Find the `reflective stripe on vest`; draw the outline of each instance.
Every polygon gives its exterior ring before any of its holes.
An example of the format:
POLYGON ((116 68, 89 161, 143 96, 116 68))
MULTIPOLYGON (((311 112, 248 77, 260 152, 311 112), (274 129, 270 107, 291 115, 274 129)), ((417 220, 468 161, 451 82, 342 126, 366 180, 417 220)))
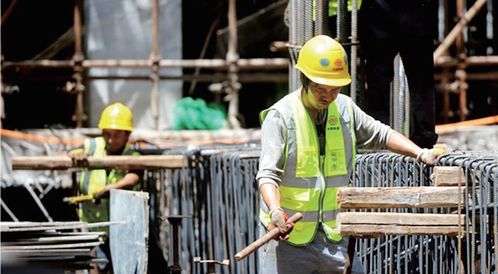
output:
MULTIPOLYGON (((85 195, 93 193, 100 190, 105 187, 107 175, 105 170, 100 169, 96 170, 92 170, 83 172, 80 181, 80 186, 81 194, 85 195)), ((96 138, 85 139, 84 144, 84 151, 86 155, 91 156, 97 158, 102 157, 106 155, 105 146, 105 140, 101 137, 96 138)))
MULTIPOLYGON (((346 158, 346 150, 341 121, 341 117, 336 100, 329 106, 326 127, 326 154, 322 161, 319 152, 318 138, 314 124, 309 116, 296 92, 288 95, 290 106, 283 103, 273 105, 272 109, 277 110, 283 117, 290 134, 294 133, 295 142, 293 144, 296 151, 295 155, 296 161, 295 166, 284 167, 285 173, 292 172, 284 176, 295 174, 297 179, 283 179, 280 188, 281 206, 286 212, 289 217, 296 212, 301 212, 304 216, 303 220, 297 223, 290 235, 289 242, 295 245, 304 245, 313 240, 319 223, 321 223, 328 239, 334 241, 340 241, 343 237, 334 229, 336 222, 336 217, 339 210, 336 198, 338 187, 344 186, 347 181, 348 166, 346 158), (292 114, 287 110, 291 106, 292 114), (338 180, 330 179, 328 178, 338 178, 338 180)), ((353 158, 356 152, 352 108, 348 98, 347 108, 342 108, 349 116, 349 132, 351 143, 350 147, 353 158)), ((269 216, 263 214, 259 214, 264 225, 269 223, 269 216)), ((286 136, 286 149, 289 145, 289 139, 293 136, 286 136)), ((263 121, 268 110, 260 114, 263 121)), ((285 158, 289 157, 286 150, 285 158)))

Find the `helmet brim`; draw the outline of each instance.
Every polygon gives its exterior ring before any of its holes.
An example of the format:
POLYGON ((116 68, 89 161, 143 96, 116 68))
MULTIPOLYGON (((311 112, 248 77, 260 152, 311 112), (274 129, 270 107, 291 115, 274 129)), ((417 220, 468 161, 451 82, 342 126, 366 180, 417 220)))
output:
POLYGON ((104 129, 113 130, 117 130, 130 131, 130 132, 134 130, 135 129, 131 126, 121 125, 110 124, 102 125, 99 124, 99 129, 104 130, 104 129))
POLYGON ((323 85, 337 87, 341 87, 349 85, 351 82, 351 78, 336 78, 332 79, 326 78, 312 77, 308 77, 310 80, 318 84, 323 85))
POLYGON ((319 84, 328 86, 341 87, 348 85, 351 83, 351 77, 347 73, 347 77, 327 78, 321 77, 311 76, 307 73, 306 73, 297 65, 294 67, 299 71, 303 73, 307 78, 316 83, 319 84))

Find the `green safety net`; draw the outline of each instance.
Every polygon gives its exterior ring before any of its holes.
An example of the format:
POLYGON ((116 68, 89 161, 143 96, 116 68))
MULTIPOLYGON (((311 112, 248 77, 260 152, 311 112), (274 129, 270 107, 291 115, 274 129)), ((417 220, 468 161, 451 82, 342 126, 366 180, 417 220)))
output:
POLYGON ((172 130, 214 130, 223 128, 226 123, 226 111, 223 105, 216 103, 211 103, 207 104, 204 100, 199 98, 195 99, 190 97, 186 97, 177 101, 177 102, 173 110, 173 123, 172 130))

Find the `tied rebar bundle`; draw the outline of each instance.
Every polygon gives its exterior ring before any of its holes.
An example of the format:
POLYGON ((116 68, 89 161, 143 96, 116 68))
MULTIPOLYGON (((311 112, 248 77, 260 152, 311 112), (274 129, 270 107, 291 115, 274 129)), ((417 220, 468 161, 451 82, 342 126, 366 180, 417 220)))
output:
MULTIPOLYGON (((232 259, 237 252, 258 238, 259 212, 259 195, 255 178, 258 166, 259 148, 249 148, 245 145, 191 150, 187 154, 189 161, 188 167, 171 171, 160 171, 157 198, 159 216, 177 215, 186 216, 182 222, 180 231, 181 267, 189 273, 206 273, 207 265, 193 265, 193 257, 215 260, 230 259, 230 266, 217 266, 216 273, 258 273, 258 259, 256 253, 237 263, 232 259)), ((461 214, 465 216, 463 227, 463 234, 456 237, 444 236, 422 236, 412 235, 382 236, 374 238, 357 238, 356 251, 362 263, 366 273, 458 273, 460 262, 466 273, 493 273, 497 266, 497 238, 496 234, 498 190, 496 184, 498 173, 497 154, 488 156, 458 153, 442 155, 437 164, 439 166, 461 166, 465 174, 465 197, 461 207, 461 214)), ((431 175, 433 168, 417 162, 411 158, 392 153, 363 151, 357 156, 354 176, 351 181, 351 187, 415 187, 432 185, 431 175)), ((378 211, 417 213, 456 213, 458 208, 446 208, 422 209, 418 208, 404 209, 383 209, 378 211)), ((164 249, 171 259, 172 249, 168 222, 161 224, 160 236, 164 249)))

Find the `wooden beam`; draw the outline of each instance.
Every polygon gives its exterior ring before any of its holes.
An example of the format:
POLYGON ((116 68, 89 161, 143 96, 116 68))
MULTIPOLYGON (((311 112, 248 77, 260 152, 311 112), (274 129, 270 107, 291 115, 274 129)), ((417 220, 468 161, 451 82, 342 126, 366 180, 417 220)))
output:
POLYGON ((433 182, 435 186, 456 186, 460 185, 464 186, 466 182, 464 172, 462 167, 454 166, 435 166, 433 170, 433 182))
POLYGON ((337 219, 339 230, 342 235, 357 236, 364 236, 375 237, 383 235, 458 235, 459 229, 463 228, 465 218, 461 214, 459 223, 459 214, 434 214, 412 213, 397 213, 357 212, 343 212, 339 214, 337 219))
POLYGON ((463 191, 458 189, 458 187, 386 187, 382 188, 368 187, 352 188, 354 187, 345 187, 338 190, 338 201, 341 208, 349 208, 353 209, 358 208, 430 208, 434 207, 439 208, 458 207, 458 203, 463 203, 463 191))
MULTIPOLYGON (((376 212, 342 212, 338 214, 337 220, 338 224, 375 224, 409 226, 458 226, 458 214, 411 213, 376 212)), ((460 215, 460 224, 463 225, 465 220, 464 215, 460 215)))
POLYGON ((459 231, 457 226, 411 226, 389 225, 353 225, 345 224, 340 226, 340 231, 341 235, 345 236, 366 237, 377 237, 383 235, 441 235, 454 236, 458 235, 458 231, 459 231))
POLYGON ((66 156, 22 156, 12 157, 12 170, 60 170, 72 168, 87 168, 91 169, 108 168, 124 169, 128 170, 147 169, 155 169, 178 168, 184 167, 186 158, 182 155, 148 155, 144 156, 108 156, 96 158, 88 157, 86 164, 80 164, 74 163, 70 157, 66 156))

